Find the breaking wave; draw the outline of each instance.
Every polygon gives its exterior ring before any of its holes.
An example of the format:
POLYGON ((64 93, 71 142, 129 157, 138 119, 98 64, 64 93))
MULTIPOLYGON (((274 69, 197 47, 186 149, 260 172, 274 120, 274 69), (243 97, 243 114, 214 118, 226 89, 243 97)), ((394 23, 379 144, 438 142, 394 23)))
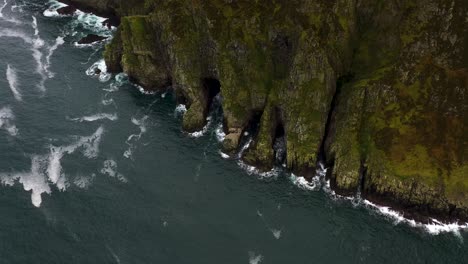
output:
POLYGON ((91 76, 98 76, 100 82, 105 82, 109 81, 112 77, 112 74, 107 72, 107 67, 105 63, 104 59, 100 59, 100 60, 96 62, 90 67, 86 70, 86 75, 91 76))
POLYGON ((317 191, 322 190, 334 200, 343 200, 351 202, 356 207, 364 207, 377 213, 392 221, 395 225, 402 223, 407 224, 412 227, 420 228, 431 234, 435 235, 443 233, 451 232, 460 237, 460 231, 464 230, 468 230, 468 223, 463 224, 455 223, 443 223, 435 219, 431 219, 432 223, 426 224, 410 219, 404 217, 403 214, 387 206, 378 205, 368 200, 361 198, 360 193, 354 197, 350 196, 342 196, 333 191, 330 186, 330 181, 325 178, 327 170, 324 165, 320 163, 315 175, 309 183, 304 177, 291 174, 290 179, 292 183, 302 189, 310 191, 317 191))
POLYGON ((188 136, 194 138, 198 138, 204 136, 208 131, 212 123, 212 117, 210 116, 209 115, 206 119, 207 121, 206 125, 202 128, 202 130, 190 133, 188 133, 188 136))
POLYGON ((112 32, 113 29, 109 30, 103 23, 106 19, 106 18, 98 16, 94 14, 90 13, 86 13, 79 10, 78 9, 75 13, 76 18, 74 23, 76 23, 80 25, 84 28, 91 31, 97 32, 103 34, 107 36, 111 36, 112 32))
POLYGON ((177 105, 174 111, 174 115, 177 117, 178 116, 182 116, 187 110, 186 105, 182 104, 178 104, 180 105, 177 105))
POLYGON ((216 128, 215 133, 217 141, 221 143, 222 142, 223 142, 226 136, 226 134, 223 129, 223 124, 221 123, 220 122, 216 128))
POLYGON ((46 17, 58 17, 62 16, 56 11, 60 8, 67 6, 67 5, 57 1, 51 1, 49 8, 44 11, 43 14, 46 17))

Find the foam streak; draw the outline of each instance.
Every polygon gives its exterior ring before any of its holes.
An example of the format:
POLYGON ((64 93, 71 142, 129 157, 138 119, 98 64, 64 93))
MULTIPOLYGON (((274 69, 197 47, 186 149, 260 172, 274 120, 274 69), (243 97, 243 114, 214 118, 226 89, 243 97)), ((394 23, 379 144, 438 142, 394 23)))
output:
POLYGON ((13 68, 8 64, 7 66, 6 77, 9 84, 9 86, 16 100, 20 101, 22 100, 22 96, 17 87, 18 81, 16 70, 13 68))

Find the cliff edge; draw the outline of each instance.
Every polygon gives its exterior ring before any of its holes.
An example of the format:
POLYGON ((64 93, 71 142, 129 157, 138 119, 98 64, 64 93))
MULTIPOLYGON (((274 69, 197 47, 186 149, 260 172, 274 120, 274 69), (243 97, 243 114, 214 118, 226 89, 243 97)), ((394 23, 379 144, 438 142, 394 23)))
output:
POLYGON ((223 143, 224 152, 236 153, 242 133, 256 123, 253 142, 242 158, 263 170, 270 170, 276 162, 284 162, 289 170, 311 177, 318 161, 324 160, 331 169, 329 175, 333 188, 340 193, 351 195, 359 191, 363 197, 402 209, 413 218, 435 216, 442 219, 467 221, 468 217, 467 112, 468 62, 468 2, 461 0, 388 1, 362 0, 295 0, 287 1, 213 0, 164 0, 128 1, 66 0, 79 6, 120 17, 120 24, 112 42, 107 46, 104 54, 109 70, 126 72, 133 80, 149 90, 157 90, 172 86, 179 100, 189 107, 183 119, 183 128, 190 132, 201 129, 205 124, 211 101, 216 94, 221 93, 226 137, 223 143))

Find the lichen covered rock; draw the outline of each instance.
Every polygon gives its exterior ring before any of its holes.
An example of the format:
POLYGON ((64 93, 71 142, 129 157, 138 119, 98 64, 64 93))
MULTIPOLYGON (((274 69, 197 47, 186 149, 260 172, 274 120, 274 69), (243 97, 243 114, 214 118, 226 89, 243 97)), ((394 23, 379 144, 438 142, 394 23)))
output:
POLYGON ((432 3, 406 3, 398 8, 390 2, 376 9, 370 19, 375 28, 370 28, 368 34, 363 34, 360 46, 355 55, 355 77, 353 81, 345 85, 339 95, 334 120, 333 140, 329 145, 329 156, 335 158, 332 179, 336 187, 346 192, 357 190, 362 179, 363 195, 386 202, 417 210, 423 214, 466 219, 468 215, 468 174, 466 162, 467 138, 467 103, 466 94, 468 85, 467 28, 466 12, 467 4, 461 1, 429 1, 432 3), (402 12, 410 15, 398 15, 402 12))
MULTIPOLYGON (((351 195, 359 191, 367 198, 398 205, 423 214, 468 219, 468 173, 466 164, 468 61, 468 3, 464 1, 427 0, 423 1, 325 0, 260 1, 240 0, 204 0, 198 1, 180 0, 110 1, 106 5, 122 18, 117 32, 104 54, 110 70, 117 71, 122 69, 135 81, 147 89, 158 90, 172 85, 180 102, 189 108, 183 119, 183 128, 191 133, 204 127, 213 96, 221 92, 226 136, 222 150, 231 154, 238 151, 244 130, 253 135, 253 141, 243 158, 247 163, 257 165, 262 171, 271 169, 277 160, 277 151, 274 146, 279 140, 285 143, 285 165, 291 170, 303 175, 313 172, 316 163, 323 157, 331 168, 329 177, 335 190, 351 195)), ((73 0, 88 3, 88 0, 73 0)))

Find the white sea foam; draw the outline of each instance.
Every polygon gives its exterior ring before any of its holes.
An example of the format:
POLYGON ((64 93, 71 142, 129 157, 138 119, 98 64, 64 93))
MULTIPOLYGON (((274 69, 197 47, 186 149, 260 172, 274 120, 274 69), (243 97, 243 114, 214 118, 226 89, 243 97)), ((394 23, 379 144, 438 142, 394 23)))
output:
POLYGON ((43 15, 46 17, 59 17, 61 16, 57 11, 59 8, 67 6, 67 5, 57 1, 51 1, 51 3, 50 7, 43 12, 43 15))
POLYGON ((47 75, 42 62, 43 54, 40 49, 44 46, 44 41, 40 38, 38 36, 34 39, 22 32, 9 29, 0 30, 0 37, 11 37, 18 38, 22 39, 25 43, 32 45, 31 46, 32 55, 36 63, 36 71, 41 77, 41 79, 37 85, 40 90, 45 91, 44 83, 47 78, 47 75))
POLYGON ((312 181, 311 182, 307 181, 304 177, 300 176, 297 176, 292 173, 291 172, 290 178, 291 182, 295 185, 302 189, 307 190, 312 190, 310 191, 317 190, 318 190, 320 186, 312 181))
POLYGON ((105 160, 103 164, 103 168, 101 169, 101 173, 117 179, 123 182, 127 182, 128 181, 122 174, 117 172, 117 162, 111 159, 107 159, 109 160, 105 160))
POLYGON ((100 127, 90 136, 78 138, 76 142, 69 145, 56 147, 51 146, 48 154, 42 155, 33 155, 31 163, 31 168, 29 172, 5 173, 0 173, 0 179, 3 185, 12 185, 17 181, 22 184, 26 191, 32 191, 31 196, 32 204, 38 208, 42 202, 41 194, 44 193, 50 194, 51 192, 50 184, 55 185, 59 190, 64 191, 68 185, 67 180, 62 169, 61 160, 65 154, 70 154, 81 148, 84 157, 95 158, 98 153, 98 146, 102 135, 104 131, 102 127, 100 127))
POLYGON ((120 85, 124 84, 128 82, 128 75, 124 73, 119 73, 115 76, 114 80, 115 78, 116 83, 120 85))
POLYGON ((263 258, 264 257, 260 254, 258 254, 252 251, 250 251, 249 253, 248 251, 249 259, 249 264, 260 264, 262 262, 263 258))
POLYGON ((61 148, 51 147, 48 162, 47 172, 49 180, 58 187, 59 190, 65 190, 66 186, 66 182, 65 177, 62 173, 62 171, 61 160, 64 154, 64 153, 61 148))
POLYGON ((66 188, 66 184, 64 176, 62 173, 61 160, 64 154, 70 154, 74 153, 77 149, 81 149, 84 156, 88 158, 93 158, 97 157, 99 150, 99 146, 104 130, 101 125, 91 136, 84 137, 80 137, 75 143, 68 145, 64 146, 56 147, 51 146, 50 151, 48 158, 48 162, 47 173, 50 181, 57 186, 60 190, 64 190, 66 188))
POLYGON ((253 166, 247 164, 240 159, 237 162, 240 167, 244 170, 250 175, 254 175, 260 178, 271 178, 278 177, 278 176, 281 171, 279 168, 274 168, 269 171, 263 172, 261 171, 257 168, 253 166))
POLYGON ((104 88, 103 90, 107 92, 115 92, 119 90, 120 86, 119 86, 114 82, 113 82, 109 84, 109 88, 104 88))
POLYGON ((56 38, 54 43, 50 46, 45 44, 45 42, 41 39, 39 34, 39 30, 36 17, 32 16, 32 26, 34 30, 34 34, 35 38, 32 41, 32 49, 33 57, 35 60, 37 65, 36 67, 36 71, 41 77, 41 81, 37 85, 41 91, 45 91, 45 87, 44 85, 45 81, 49 78, 53 78, 54 74, 49 69, 51 65, 51 61, 50 60, 55 51, 59 46, 64 44, 64 38, 60 36, 56 38), (47 53, 44 60, 44 56, 43 50, 47 53))
POLYGON ((219 151, 220 154, 223 159, 229 159, 230 157, 228 154, 224 153, 221 151, 219 151))
POLYGON ((101 103, 106 106, 110 105, 114 103, 114 101, 111 97, 110 99, 103 99, 102 98, 101 103))
POLYGON ((8 2, 7 0, 4 0, 4 4, 1 6, 0 7, 0 17, 3 17, 3 9, 7 6, 8 2))
POLYGON ((86 29, 97 32, 101 32, 110 34, 110 33, 109 29, 105 26, 104 27, 103 23, 106 19, 106 18, 95 15, 91 13, 86 13, 79 10, 78 9, 75 13, 76 18, 76 22, 80 24, 86 29))
POLYGON ((331 199, 336 200, 343 200, 351 202, 352 205, 356 207, 362 206, 379 214, 391 220, 395 225, 403 223, 412 227, 421 228, 431 234, 438 235, 436 234, 451 232, 458 236, 460 235, 460 231, 464 230, 468 230, 468 223, 461 224, 457 223, 442 223, 432 218, 432 223, 426 224, 418 222, 412 219, 405 218, 403 214, 387 206, 381 206, 364 199, 362 199, 359 194, 356 197, 339 195, 330 188, 330 180, 326 180, 325 177, 327 170, 323 164, 319 164, 319 167, 316 172, 316 176, 312 178, 312 182, 308 182, 302 177, 292 174, 290 178, 294 184, 303 189, 315 191, 321 188, 324 192, 328 194, 331 199))
POLYGON ((43 63, 43 53, 40 48, 43 48, 45 44, 38 34, 39 34, 39 30, 38 30, 36 18, 33 15, 33 21, 32 26, 35 32, 35 36, 36 36, 32 41, 32 48, 33 58, 35 59, 36 63, 36 71, 41 77, 41 79, 37 86, 41 91, 45 91, 45 87, 44 84, 48 76, 45 65, 43 63))
POLYGON ((121 86, 127 83, 128 83, 128 76, 124 73, 119 73, 115 75, 114 80, 114 81, 109 84, 109 88, 102 89, 105 91, 110 92, 114 92, 118 91, 121 86))
POLYGON ((18 80, 16 70, 13 68, 8 64, 7 66, 6 77, 9 84, 9 86, 16 100, 20 101, 22 100, 22 96, 18 89, 17 84, 18 86, 18 80))
POLYGON ((431 223, 425 224, 416 221, 412 219, 408 219, 403 216, 403 214, 390 208, 390 207, 378 205, 367 200, 363 200, 362 203, 365 207, 373 210, 393 221, 394 224, 405 223, 409 225, 409 226, 421 228, 431 234, 436 235, 443 233, 451 232, 460 237, 460 231, 464 230, 468 231, 468 223, 462 223, 464 224, 456 223, 443 223, 435 219, 431 219, 431 223))
POLYGON ((270 230, 275 238, 278 239, 282 238, 281 237, 282 230, 276 229, 270 229, 270 230))
POLYGON ((72 118, 69 120, 80 122, 91 122, 106 119, 113 121, 117 120, 118 118, 117 114, 116 113, 112 114, 106 113, 98 113, 98 114, 87 116, 82 117, 78 118, 72 118))
POLYGON ((156 94, 156 91, 149 91, 145 89, 140 85, 133 83, 131 84, 138 89, 142 94, 148 95, 152 95, 156 94))
POLYGON ((2 184, 11 186, 17 181, 22 184, 25 191, 31 191, 31 200, 33 205, 37 207, 41 206, 42 200, 41 194, 44 193, 50 194, 51 190, 46 178, 45 169, 47 161, 43 156, 33 156, 31 163, 31 168, 29 172, 10 173, 6 173, 0 174, 0 179, 2 184))
POLYGON ((238 154, 237 155, 237 164, 243 169, 250 175, 255 175, 261 178, 268 178, 277 177, 281 171, 281 169, 276 167, 267 172, 263 172, 254 166, 249 165, 242 161, 242 157, 244 152, 248 149, 253 141, 250 137, 246 142, 241 148, 238 154))
POLYGON ((11 37, 18 38, 22 39, 25 43, 33 45, 33 41, 34 40, 23 32, 15 30, 9 29, 1 29, 0 32, 0 37, 11 37))
POLYGON ((126 143, 128 145, 128 149, 124 152, 123 156, 127 158, 131 157, 137 141, 139 141, 141 137, 147 130, 146 123, 146 121, 148 118, 147 114, 140 119, 138 119, 134 117, 131 118, 131 122, 135 125, 139 127, 140 132, 137 134, 132 134, 127 138, 126 143))
POLYGON ((101 82, 105 82, 109 81, 112 77, 112 74, 108 73, 107 71, 107 67, 103 58, 93 64, 91 67, 86 70, 86 75, 91 76, 93 76, 98 75, 100 83, 101 82), (99 74, 96 74, 96 71, 99 70, 99 74))
POLYGON ((76 177, 75 177, 73 182, 77 187, 82 188, 84 189, 89 187, 96 176, 97 175, 93 173, 91 176, 88 176, 80 175, 76 177))
POLYGON ((176 116, 180 116, 184 114, 187 110, 186 106, 184 104, 181 104, 177 105, 174 111, 174 115, 176 116))
POLYGON ((35 16, 32 16, 32 26, 34 30, 34 34, 36 37, 39 33, 37 22, 37 20, 35 16))
POLYGON ((202 130, 190 133, 188 133, 188 136, 193 138, 197 138, 201 137, 207 133, 212 123, 212 117, 210 116, 209 115, 206 119, 207 121, 206 125, 202 128, 202 130))
POLYGON ((242 161, 242 157, 244 152, 249 148, 253 141, 253 139, 249 138, 246 142, 241 148, 237 155, 237 164, 243 169, 250 175, 255 175, 261 178, 267 178, 276 177, 280 174, 280 169, 278 168, 274 168, 271 170, 266 172, 262 172, 257 168, 254 166, 249 165, 242 161))
POLYGON ((39 49, 43 44, 40 40, 41 39, 37 39, 34 43, 32 51, 33 53, 33 57, 36 62, 36 71, 41 77, 41 79, 37 86, 41 91, 46 91, 45 86, 44 84, 48 77, 44 68, 44 66, 42 62, 43 54, 39 49))
POLYGON ((223 126, 222 121, 217 127, 215 131, 217 140, 219 141, 217 142, 223 142, 226 136, 226 135, 223 129, 223 126))
POLYGON ((8 4, 8 1, 6 0, 2 1, 4 2, 0 7, 0 19, 4 21, 16 24, 21 24, 21 21, 17 20, 13 18, 6 17, 3 13, 3 11, 8 4))
POLYGON ((11 108, 7 107, 4 107, 0 109, 0 129, 3 129, 7 131, 11 136, 15 136, 18 134, 18 130, 16 127, 13 123, 13 121, 15 118, 11 108))
POLYGON ((44 66, 44 69, 47 73, 49 78, 53 78, 54 77, 54 73, 50 72, 50 70, 49 69, 51 64, 50 59, 53 54, 55 51, 59 46, 64 44, 64 38, 60 36, 56 38, 55 42, 48 50, 48 52, 46 56, 46 62, 44 66))
POLYGON ((437 235, 442 233, 453 232, 456 236, 460 236, 460 231, 464 230, 468 231, 468 223, 443 223, 435 219, 432 219, 432 223, 427 224, 415 221, 414 219, 409 219, 404 217, 402 213, 392 209, 391 207, 378 205, 368 200, 362 199, 359 195, 355 197, 347 196, 343 196, 338 194, 330 188, 330 180, 326 180, 322 188, 333 200, 343 200, 351 202, 353 206, 357 207, 362 206, 379 214, 383 216, 392 221, 394 225, 401 224, 406 224, 412 227, 419 228, 424 230, 430 234, 437 235))

